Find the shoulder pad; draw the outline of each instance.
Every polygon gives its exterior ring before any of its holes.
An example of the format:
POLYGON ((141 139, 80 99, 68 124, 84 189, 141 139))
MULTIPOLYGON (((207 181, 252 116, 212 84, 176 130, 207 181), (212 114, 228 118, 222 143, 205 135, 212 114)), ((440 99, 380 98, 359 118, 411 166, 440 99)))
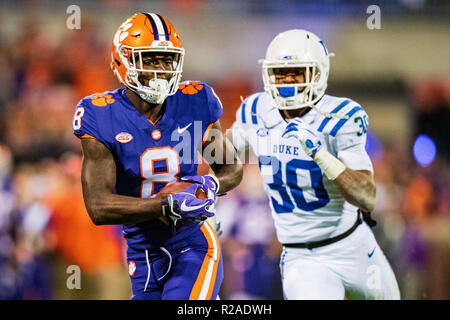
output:
POLYGON ((273 107, 270 99, 265 92, 258 92, 247 97, 242 103, 236 114, 236 120, 245 125, 250 125, 261 127, 270 128, 276 125, 282 121, 282 119, 277 109, 273 107))
POLYGON ((96 107, 106 107, 112 104, 116 101, 116 92, 106 91, 107 92, 93 94, 82 99, 79 103, 81 105, 88 106, 92 105, 96 107))
POLYGON ((340 98, 328 97, 320 111, 331 113, 332 117, 324 117, 317 130, 320 132, 326 133, 334 137, 338 134, 360 132, 361 130, 361 124, 364 128, 364 134, 367 129, 368 123, 368 117, 364 109, 356 102, 350 99, 344 98, 340 98), (336 115, 336 117, 332 116, 336 115))
POLYGON ((179 84, 179 89, 176 94, 178 98, 187 102, 182 104, 182 109, 180 112, 187 115, 187 117, 192 117, 196 119, 200 119, 205 122, 207 127, 211 123, 218 121, 221 117, 223 113, 223 110, 221 102, 219 98, 211 86, 204 82, 200 81, 185 81, 179 84))
POLYGON ((178 88, 183 94, 194 95, 203 90, 205 86, 208 86, 206 84, 200 81, 184 81, 179 84, 178 88))

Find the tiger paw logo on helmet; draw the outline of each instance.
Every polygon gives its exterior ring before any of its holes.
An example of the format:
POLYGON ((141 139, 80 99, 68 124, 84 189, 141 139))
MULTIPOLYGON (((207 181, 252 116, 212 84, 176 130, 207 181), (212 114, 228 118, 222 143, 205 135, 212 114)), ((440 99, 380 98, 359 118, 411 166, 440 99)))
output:
POLYGON ((183 84, 179 85, 179 89, 180 89, 182 93, 186 94, 190 94, 192 95, 197 93, 203 89, 203 85, 198 83, 199 82, 190 82, 183 84))
POLYGON ((115 102, 115 100, 113 99, 111 94, 106 95, 104 94, 101 94, 91 97, 91 101, 93 105, 100 107, 104 107, 115 102))

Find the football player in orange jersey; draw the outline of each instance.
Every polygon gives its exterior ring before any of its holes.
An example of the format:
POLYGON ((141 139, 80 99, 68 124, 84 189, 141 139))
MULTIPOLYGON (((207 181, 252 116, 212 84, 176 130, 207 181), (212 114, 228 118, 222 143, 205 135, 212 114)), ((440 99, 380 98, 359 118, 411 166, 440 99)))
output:
POLYGON ((214 215, 215 194, 224 193, 238 185, 242 176, 242 167, 239 163, 233 147, 222 135, 219 119, 222 114, 222 106, 213 89, 205 83, 188 81, 180 83, 183 66, 184 53, 179 34, 171 23, 160 15, 152 13, 137 13, 125 21, 118 29, 113 40, 111 65, 115 75, 125 88, 89 96, 81 100, 77 106, 73 121, 74 134, 81 139, 83 154, 82 181, 84 201, 92 221, 96 224, 123 224, 123 232, 128 245, 127 256, 132 287, 132 299, 216 299, 223 276, 223 269, 219 243, 214 229, 205 219, 214 215), (197 150, 203 146, 213 147, 219 159, 207 158, 213 173, 203 176, 197 176, 197 150), (182 180, 193 183, 181 192, 159 198, 158 193, 167 185, 182 180), (207 199, 199 199, 194 195, 200 187, 207 193, 207 199), (213 139, 207 138, 211 128, 215 130, 213 139), (227 164, 225 159, 233 159, 232 163, 227 164))

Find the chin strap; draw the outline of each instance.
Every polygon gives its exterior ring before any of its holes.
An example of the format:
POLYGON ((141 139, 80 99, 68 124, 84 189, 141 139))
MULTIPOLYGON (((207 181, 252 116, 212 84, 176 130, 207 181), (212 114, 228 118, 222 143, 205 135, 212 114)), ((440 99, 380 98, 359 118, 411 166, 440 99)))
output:
POLYGON ((349 119, 349 117, 348 115, 344 115, 334 114, 328 112, 324 112, 318 109, 315 105, 312 105, 310 106, 320 114, 328 118, 348 119, 349 119))

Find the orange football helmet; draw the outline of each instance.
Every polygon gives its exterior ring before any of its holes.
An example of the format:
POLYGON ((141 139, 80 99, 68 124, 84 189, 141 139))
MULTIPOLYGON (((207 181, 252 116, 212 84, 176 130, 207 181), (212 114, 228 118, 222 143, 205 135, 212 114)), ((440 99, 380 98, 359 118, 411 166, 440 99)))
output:
POLYGON ((112 48, 112 57, 111 66, 115 75, 120 82, 138 94, 141 98, 150 103, 160 104, 169 96, 175 94, 178 88, 178 84, 181 78, 185 51, 181 44, 181 40, 175 28, 170 22, 160 15, 152 13, 136 13, 126 20, 118 29, 114 37, 112 48), (173 55, 173 63, 172 70, 154 70, 144 69, 143 62, 143 53, 160 53, 165 54, 169 53, 173 55), (147 87, 139 81, 138 77, 140 72, 154 73, 153 77, 147 87), (168 73, 172 74, 168 80, 156 77, 159 74, 166 74, 168 73))

